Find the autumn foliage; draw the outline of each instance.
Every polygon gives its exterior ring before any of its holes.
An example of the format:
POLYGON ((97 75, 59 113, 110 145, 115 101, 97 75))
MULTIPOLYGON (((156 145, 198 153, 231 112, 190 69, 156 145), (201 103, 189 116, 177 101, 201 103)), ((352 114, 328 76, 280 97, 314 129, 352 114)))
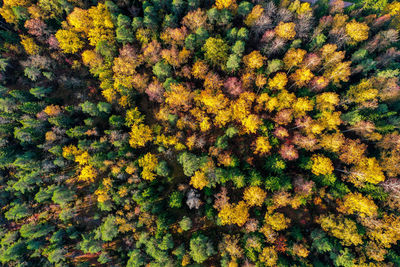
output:
POLYGON ((400 117, 400 41, 400 2, 396 0, 319 1, 287 0, 189 0, 103 1, 5 0, 0 3, 0 204, 0 266, 258 266, 400 266, 400 117))

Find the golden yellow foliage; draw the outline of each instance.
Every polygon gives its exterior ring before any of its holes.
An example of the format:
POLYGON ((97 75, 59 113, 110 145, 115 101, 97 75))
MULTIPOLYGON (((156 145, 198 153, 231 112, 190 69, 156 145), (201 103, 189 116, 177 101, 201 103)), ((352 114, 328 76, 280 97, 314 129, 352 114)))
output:
POLYGON ((92 67, 90 68, 97 67, 103 64, 103 60, 101 56, 99 54, 92 50, 85 50, 82 54, 82 59, 83 63, 87 66, 88 66, 92 67))
POLYGON ((305 68, 299 68, 301 69, 297 69, 291 76, 291 78, 295 83, 298 87, 302 87, 307 85, 311 80, 314 76, 314 75, 309 69, 305 68))
POLYGON ((264 155, 268 153, 271 149, 272 147, 269 142, 268 137, 262 136, 258 136, 256 140, 255 149, 254 153, 257 154, 264 155))
POLYGON ((357 214, 361 217, 373 217, 377 215, 378 213, 378 208, 372 199, 365 197, 361 194, 357 192, 358 193, 350 193, 345 196, 344 197, 338 208, 339 211, 344 213, 347 214, 357 214))
POLYGON ((319 121, 322 126, 328 130, 337 130, 337 128, 341 123, 342 122, 340 118, 341 112, 335 112, 323 111, 320 116, 319 121))
POLYGON ((69 159, 74 157, 78 152, 78 151, 77 147, 71 144, 72 145, 66 146, 63 147, 63 151, 62 153, 63 157, 69 159))
POLYGON ((181 84, 171 84, 170 86, 170 90, 164 93, 165 99, 165 103, 169 105, 172 108, 181 108, 184 110, 190 109, 191 103, 194 97, 194 93, 181 84))
POLYGON ((321 227, 324 231, 341 240, 341 243, 346 246, 362 244, 362 236, 358 233, 357 226, 355 222, 342 216, 337 216, 332 214, 330 215, 323 215, 319 217, 316 221, 321 225, 321 227))
POLYGON ((266 58, 262 56, 260 52, 256 50, 254 51, 253 51, 249 54, 243 57, 243 61, 246 66, 250 69, 257 69, 262 67, 263 66, 263 62, 266 58))
POLYGON ((362 103, 366 101, 373 100, 378 96, 379 90, 375 89, 370 79, 363 79, 359 84, 354 86, 350 86, 350 88, 347 92, 347 96, 350 101, 357 103, 362 103))
POLYGON ((267 266, 276 266, 277 261, 278 259, 278 255, 274 247, 264 247, 259 257, 260 261, 264 263, 267 266))
POLYGON ((195 78, 200 79, 205 79, 206 76, 208 72, 208 66, 205 61, 201 60, 197 60, 193 65, 192 70, 192 74, 195 78))
POLYGON ((301 117, 306 115, 306 113, 314 109, 314 102, 306 97, 299 97, 301 98, 297 98, 293 105, 294 116, 297 118, 297 117, 301 117))
POLYGON ((341 150, 340 149, 344 143, 345 141, 343 134, 339 133, 334 133, 332 134, 328 134, 322 135, 320 140, 319 141, 320 146, 325 149, 332 152, 337 153, 341 150))
POLYGON ((199 170, 195 172, 195 173, 191 178, 190 183, 194 188, 202 190, 203 188, 209 184, 209 182, 204 172, 205 171, 199 170))
POLYGON ((396 215, 392 214, 389 215, 384 213, 383 218, 378 220, 378 219, 368 217, 360 218, 362 224, 367 230, 367 236, 372 240, 376 241, 379 245, 381 247, 385 248, 389 248, 400 240, 400 217, 396 215))
POLYGON ((52 142, 56 140, 57 138, 56 134, 52 131, 47 131, 45 135, 45 140, 48 142, 52 142))
POLYGON ((294 38, 296 34, 295 29, 295 23, 291 22, 287 23, 285 23, 281 21, 277 27, 275 28, 275 32, 279 37, 289 40, 295 39, 294 38))
POLYGON ((237 205, 231 204, 227 204, 223 206, 218 215, 221 221, 222 226, 223 225, 230 224, 236 224, 239 226, 243 226, 246 222, 249 216, 248 209, 248 207, 244 201, 240 201, 237 205))
POLYGON ((143 179, 152 181, 153 180, 155 179, 156 175, 154 172, 156 169, 158 165, 158 160, 157 156, 151 153, 148 153, 146 154, 138 160, 138 162, 139 166, 143 168, 141 175, 143 179))
POLYGON ((250 114, 250 115, 241 120, 241 122, 244 128, 245 133, 256 133, 258 129, 262 124, 262 120, 256 115, 254 114, 250 114))
POLYGON ((255 5, 252 10, 248 15, 244 21, 244 23, 248 26, 252 26, 262 14, 264 10, 261 5, 255 5))
POLYGON ((40 47, 35 43, 34 39, 23 35, 20 35, 21 41, 21 43, 25 50, 29 55, 37 55, 39 52, 40 47))
POLYGON ((351 76, 351 68, 350 70, 351 61, 347 61, 345 62, 340 62, 334 65, 326 70, 323 75, 329 80, 333 81, 335 83, 339 83, 340 81, 347 82, 349 79, 350 74, 351 76))
POLYGON ((324 156, 315 154, 311 157, 312 163, 312 173, 316 175, 327 175, 332 174, 332 173, 334 169, 333 165, 330 159, 324 156))
POLYGON ((323 110, 333 111, 337 105, 338 105, 340 100, 338 94, 337 94, 333 92, 323 92, 325 93, 318 94, 316 97, 316 105, 318 109, 322 111, 323 110))
POLYGON ((269 225, 273 230, 280 231, 285 229, 288 228, 289 224, 291 221, 290 219, 285 217, 282 213, 276 212, 272 214, 271 214, 268 212, 267 212, 264 218, 265 219, 265 223, 269 225))
POLYGON ((78 155, 76 155, 75 160, 79 165, 83 165, 87 164, 90 158, 89 152, 85 151, 84 152, 78 155))
POLYGON ((257 186, 250 186, 252 187, 247 187, 244 192, 243 198, 249 206, 262 206, 263 203, 265 198, 266 198, 266 192, 259 187, 257 186))
POLYGON ((59 43, 60 48, 64 50, 65 53, 75 53, 79 51, 84 45, 84 42, 80 39, 78 34, 75 32, 71 30, 65 30, 59 29, 55 35, 59 43))
POLYGON ((98 173, 94 167, 90 165, 87 165, 82 168, 79 177, 78 175, 78 179, 79 181, 90 182, 94 182, 95 178, 96 178, 98 173))
POLYGON ((0 9, 0 15, 3 17, 6 22, 11 24, 19 22, 18 21, 18 20, 14 13, 12 9, 13 8, 9 6, 4 4, 0 9))
POLYGON ((151 141, 153 139, 152 132, 152 131, 149 126, 148 126, 144 124, 137 124, 135 123, 131 128, 129 143, 131 147, 136 148, 145 146, 147 142, 151 141))
POLYGON ((61 109, 60 106, 56 105, 48 105, 43 111, 49 116, 56 116, 60 114, 61 113, 61 109))
POLYGON ((310 251, 303 245, 305 244, 296 244, 298 243, 294 244, 292 250, 294 254, 300 257, 305 258, 309 255, 310 251))
POLYGON ((368 39, 368 34, 369 28, 367 24, 365 23, 361 23, 354 21, 353 21, 346 24, 346 33, 351 37, 354 42, 358 42, 363 41, 368 39))
POLYGON ((363 157, 362 158, 358 158, 356 162, 354 167, 350 171, 350 175, 348 179, 356 185, 362 185, 365 181, 373 184, 377 184, 384 181, 385 177, 382 171, 382 169, 375 157, 370 158, 363 157))
POLYGON ((273 78, 269 79, 268 84, 269 87, 273 89, 283 90, 285 87, 288 81, 286 73, 282 72, 278 72, 273 78))
POLYGON ((298 49, 290 48, 286 53, 283 59, 284 62, 287 69, 290 69, 296 66, 297 66, 303 61, 304 57, 307 53, 308 52, 302 49, 298 49))
POLYGON ((232 6, 236 6, 236 0, 216 0, 215 3, 216 8, 219 9, 228 9, 234 7, 232 6))
POLYGON ((67 20, 70 25, 73 26, 76 31, 81 32, 88 33, 91 26, 91 21, 88 15, 88 11, 77 7, 75 7, 73 11, 67 16, 67 20))

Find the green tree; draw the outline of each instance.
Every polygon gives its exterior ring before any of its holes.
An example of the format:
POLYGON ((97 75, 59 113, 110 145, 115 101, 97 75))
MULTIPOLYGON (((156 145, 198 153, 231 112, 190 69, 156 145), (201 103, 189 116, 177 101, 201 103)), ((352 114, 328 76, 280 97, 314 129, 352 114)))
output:
POLYGON ((211 64, 222 67, 224 66, 228 58, 228 54, 229 48, 228 44, 222 39, 218 38, 211 37, 206 40, 206 41, 202 48, 202 52, 203 50, 205 54, 205 57, 211 64))
POLYGON ((109 215, 100 227, 100 232, 101 240, 106 241, 112 241, 118 234, 118 227, 116 224, 115 220, 116 220, 115 216, 109 215))
POLYGON ((192 222, 190 218, 186 216, 184 216, 180 222, 179 220, 179 224, 182 229, 182 230, 187 231, 191 229, 192 227, 192 222))
POLYGON ((160 61, 153 66, 153 72, 161 81, 165 81, 165 79, 171 76, 172 70, 171 66, 167 63, 164 61, 160 61))
POLYGON ((133 31, 131 26, 131 22, 130 18, 122 14, 119 14, 117 18, 117 19, 116 40, 121 43, 123 44, 130 43, 134 41, 134 36, 133 31))
POLYGON ((195 237, 192 237, 190 241, 190 252, 189 252, 193 260, 198 263, 202 263, 203 262, 216 253, 211 242, 209 241, 208 237, 201 234, 200 234, 195 237))

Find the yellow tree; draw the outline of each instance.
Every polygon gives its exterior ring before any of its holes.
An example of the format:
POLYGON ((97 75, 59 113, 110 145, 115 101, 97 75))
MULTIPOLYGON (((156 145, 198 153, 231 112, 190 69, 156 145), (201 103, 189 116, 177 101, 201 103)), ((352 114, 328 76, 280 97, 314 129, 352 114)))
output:
POLYGON ((318 154, 314 154, 311 158, 312 162, 312 166, 311 170, 313 174, 318 175, 327 175, 332 174, 332 173, 334 169, 333 165, 330 159, 324 156, 318 154))
POLYGON ((349 173, 349 180, 357 186, 361 186, 366 182, 374 184, 377 184, 384 181, 385 179, 382 169, 375 157, 370 158, 363 157, 358 159, 358 160, 355 164, 351 169, 349 173))
POLYGON ((272 229, 276 231, 280 231, 285 229, 288 228, 289 224, 291 221, 290 219, 285 217, 282 213, 277 212, 273 213, 267 212, 265 215, 264 220, 265 218, 265 223, 269 225, 272 229))
POLYGON ((132 125, 130 135, 129 143, 133 148, 137 148, 145 146, 149 141, 153 140, 152 129, 151 131, 150 127, 144 124, 138 123, 136 123, 132 125))
POLYGON ((305 68, 302 68, 298 69, 290 76, 291 78, 298 87, 302 87, 307 85, 311 80, 314 76, 314 75, 309 69, 305 68))
POLYGON ((323 92, 325 93, 318 94, 316 97, 316 107, 321 111, 326 110, 331 111, 335 110, 335 107, 339 104, 340 98, 339 100, 339 95, 333 92, 323 92))
POLYGON ((326 232, 335 237, 341 240, 341 243, 346 246, 362 244, 362 236, 358 232, 357 226, 355 222, 342 216, 337 216, 332 214, 330 215, 323 215, 317 218, 316 222, 320 224, 322 229, 326 232))
POLYGON ((262 14, 264 11, 264 10, 261 5, 256 5, 256 7, 255 5, 250 13, 249 13, 244 21, 244 23, 248 26, 252 26, 262 14))
POLYGON ((85 33, 86 34, 88 33, 91 26, 91 20, 88 15, 88 11, 77 7, 75 7, 73 11, 67 16, 67 20, 70 25, 73 26, 76 31, 85 33))
POLYGON ((194 97, 194 93, 192 91, 181 84, 177 84, 175 83, 170 85, 170 90, 164 93, 165 99, 165 103, 169 105, 172 109, 177 109, 188 110, 194 97))
POLYGON ((361 194, 357 192, 358 193, 350 193, 344 196, 343 200, 339 202, 339 206, 337 209, 341 212, 345 214, 357 214, 361 217, 375 217, 378 213, 378 208, 372 199, 365 197, 361 194))
POLYGON ((216 0, 215 3, 216 8, 219 9, 228 9, 232 8, 231 9, 235 7, 236 5, 237 7, 236 0, 216 0))
POLYGON ((256 50, 243 57, 243 61, 246 66, 250 69, 257 69, 262 67, 263 66, 263 62, 266 58, 262 56, 260 52, 256 50))
POLYGON ((203 188, 209 184, 209 182, 203 170, 199 170, 194 173, 194 174, 191 178, 190 183, 194 188, 202 190, 203 188))
POLYGON ((39 53, 39 51, 40 47, 34 42, 33 38, 28 37, 24 35, 20 35, 21 41, 21 43, 25 50, 29 55, 35 55, 39 53))
POLYGON ((260 137, 257 137, 255 145, 255 149, 254 153, 257 154, 263 155, 268 154, 272 147, 269 142, 268 137, 262 136, 258 136, 260 137))
POLYGON ((78 52, 84 45, 84 42, 82 41, 77 33, 71 30, 65 30, 59 29, 55 35, 56 38, 59 43, 60 48, 66 53, 74 53, 78 52))
POLYGON ((286 73, 282 72, 278 72, 274 77, 269 79, 268 84, 269 87, 273 89, 282 90, 284 89, 288 81, 286 73))
POLYGON ((157 156, 151 153, 148 153, 146 154, 138 160, 138 162, 139 166, 143 168, 143 169, 141 174, 143 179, 152 181, 153 180, 155 179, 156 175, 154 172, 156 169, 158 165, 158 160, 157 156))
POLYGON ((89 165, 87 165, 82 168, 78 177, 79 182, 80 181, 89 182, 94 182, 94 181, 98 174, 96 170, 93 166, 89 165))
POLYGON ((307 52, 305 50, 301 49, 297 49, 291 48, 286 53, 283 59, 284 62, 287 69, 289 70, 294 67, 299 66, 300 64, 303 60, 307 52))
POLYGON ((345 27, 346 33, 347 35, 351 37, 352 41, 355 43, 363 41, 368 39, 368 34, 369 28, 367 24, 365 23, 360 23, 353 20, 353 21, 350 22, 346 24, 346 29, 345 27))
POLYGON ((284 39, 290 40, 294 39, 296 34, 295 27, 295 23, 291 22, 287 23, 285 23, 281 21, 277 27, 275 29, 275 33, 280 37, 284 39))
POLYGON ((263 203, 266 197, 266 192, 259 187, 255 186, 250 186, 252 187, 247 187, 244 192, 243 198, 249 206, 262 206, 263 203))
POLYGON ((264 247, 259 257, 260 261, 266 265, 267 266, 276 266, 276 264, 278 260, 278 255, 275 248, 273 247, 264 247))
POLYGON ((243 226, 246 222, 249 216, 248 208, 247 204, 243 201, 241 201, 237 204, 225 204, 221 209, 218 215, 222 225, 231 224, 236 224, 239 226, 243 226))

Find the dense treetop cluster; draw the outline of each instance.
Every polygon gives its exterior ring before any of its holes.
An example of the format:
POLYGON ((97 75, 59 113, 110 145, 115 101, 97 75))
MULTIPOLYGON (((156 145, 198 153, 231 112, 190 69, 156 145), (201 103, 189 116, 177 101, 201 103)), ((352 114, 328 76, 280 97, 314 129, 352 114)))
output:
POLYGON ((6 266, 222 266, 226 267, 301 266, 400 266, 400 49, 400 2, 388 0, 357 0, 351 4, 338 0, 320 0, 313 4, 297 0, 118 0, 95 1, 75 0, 2 0, 0 11, 0 264, 6 266))

